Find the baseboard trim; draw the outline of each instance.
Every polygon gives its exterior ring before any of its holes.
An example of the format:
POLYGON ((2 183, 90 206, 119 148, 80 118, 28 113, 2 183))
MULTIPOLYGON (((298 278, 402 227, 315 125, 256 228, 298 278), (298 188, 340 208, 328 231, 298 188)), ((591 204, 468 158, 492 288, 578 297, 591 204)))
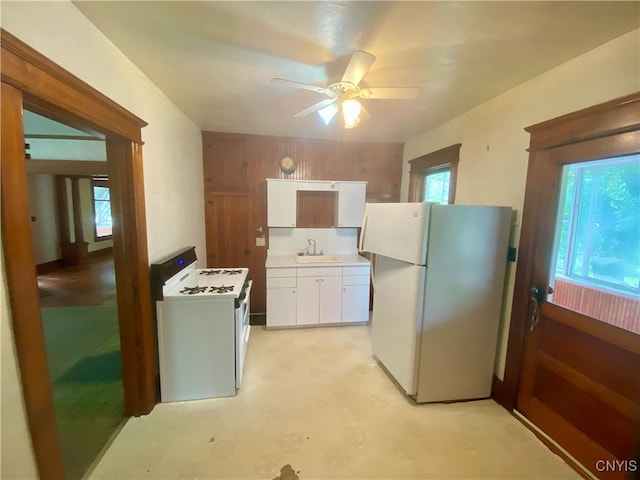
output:
POLYGON ((88 252, 88 256, 91 257, 95 257, 114 254, 113 253, 113 247, 107 247, 105 248, 88 252))
POLYGON ((36 265, 36 274, 41 275, 52 273, 61 269, 65 267, 62 259, 58 259, 56 260, 36 265))
POLYGON ((529 420, 521 413, 514 409, 512 413, 516 419, 517 419, 527 428, 543 443, 554 453, 561 458, 575 471, 586 480, 599 480, 596 476, 583 465, 554 440, 529 420))
POLYGON ((501 379, 494 375, 493 377, 491 391, 491 396, 495 401, 506 409, 510 411, 514 408, 508 403, 508 396, 506 391, 505 384, 501 379))
MULTIPOLYGON (((43 263, 36 265, 36 271, 37 275, 43 275, 53 273, 62 269, 66 267, 63 259, 57 259, 52 261, 43 263)), ((87 253, 87 257, 92 258, 104 256, 113 254, 113 247, 106 247, 106 248, 93 251, 87 253)))

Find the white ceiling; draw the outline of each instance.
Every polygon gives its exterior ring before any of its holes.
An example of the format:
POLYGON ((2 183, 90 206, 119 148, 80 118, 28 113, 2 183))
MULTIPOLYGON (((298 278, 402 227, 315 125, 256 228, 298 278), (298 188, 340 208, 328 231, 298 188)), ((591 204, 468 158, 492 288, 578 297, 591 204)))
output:
POLYGON ((406 141, 551 68, 640 26, 640 4, 636 2, 574 2, 452 2, 360 2, 126 1, 74 1, 75 6, 123 52, 202 130, 345 140, 384 141, 406 141), (417 100, 363 100, 371 118, 346 131, 335 121, 327 128, 316 114, 294 119, 293 114, 325 98, 319 93, 271 84, 270 79, 278 77, 324 86, 340 79, 353 50, 365 50, 378 57, 360 85, 366 87, 419 86, 422 93, 417 100))

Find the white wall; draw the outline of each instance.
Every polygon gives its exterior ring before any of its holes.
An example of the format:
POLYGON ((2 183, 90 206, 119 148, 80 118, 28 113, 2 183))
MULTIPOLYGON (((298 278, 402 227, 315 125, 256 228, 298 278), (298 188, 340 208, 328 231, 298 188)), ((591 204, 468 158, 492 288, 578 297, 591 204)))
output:
MULTIPOLYGON (((32 237, 36 264, 51 262, 61 258, 60 241, 58 234, 58 221, 56 211, 55 188, 55 177, 51 175, 29 174, 28 179, 29 199, 31 216, 37 220, 32 223, 32 237)), ((84 239, 88 244, 88 252, 113 247, 112 239, 95 242, 93 232, 94 227, 91 184, 91 179, 79 179, 80 202, 82 215, 84 239)), ((67 192, 69 201, 68 208, 70 235, 73 239, 73 212, 71 202, 71 185, 67 179, 68 187, 67 192)))
POLYGON ((328 254, 341 255, 355 255, 358 253, 357 240, 357 228, 269 228, 269 255, 285 255, 289 254, 293 255, 302 251, 308 246, 307 238, 316 240, 316 253, 320 253, 321 250, 328 254))
POLYGON ((38 478, 27 423, 22 390, 20 386, 9 306, 7 301, 6 280, 4 266, 4 257, 0 251, 0 268, 2 279, 0 290, 0 371, 1 378, 0 391, 1 414, 0 445, 0 478, 7 479, 33 479, 38 478))
MULTIPOLYGON (((401 198, 406 201, 408 193, 409 160, 456 143, 462 143, 456 190, 456 204, 488 204, 510 206, 518 212, 512 231, 511 245, 518 246, 520 231, 520 218, 524 200, 529 136, 523 128, 543 121, 618 97, 638 91, 640 87, 640 30, 635 30, 543 74, 406 143, 404 149, 404 166, 401 198)), ((495 372, 499 378, 503 378, 509 323, 514 282, 515 264, 510 264, 507 281, 495 372)))
POLYGON ((55 184, 53 175, 37 175, 28 175, 28 182, 30 213, 36 219, 32 223, 32 236, 35 260, 36 264, 40 264, 54 261, 61 258, 59 244, 56 209, 55 194, 55 184))
MULTIPOLYGON (((203 263, 205 258, 205 239, 203 190, 202 145, 200 129, 183 114, 109 41, 68 1, 50 2, 1 2, 1 25, 5 29, 148 123, 142 132, 144 165, 146 210, 149 258, 152 261, 186 245, 195 245, 203 263)), ((2 266, 3 286, 0 292, 0 302, 3 306, 2 315, 2 439, 11 439, 9 445, 3 444, 0 477, 5 478, 36 478, 30 442, 24 431, 25 420, 19 384, 15 374, 16 358, 10 347, 13 343, 7 306, 6 283, 2 266), (4 375, 13 370, 14 375, 4 375)))

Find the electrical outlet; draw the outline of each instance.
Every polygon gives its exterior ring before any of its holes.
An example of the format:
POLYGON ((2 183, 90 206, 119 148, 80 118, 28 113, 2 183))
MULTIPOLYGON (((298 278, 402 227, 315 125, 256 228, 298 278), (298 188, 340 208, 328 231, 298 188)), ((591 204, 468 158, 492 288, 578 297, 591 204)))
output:
POLYGON ((256 246, 266 246, 265 237, 256 237, 256 246))

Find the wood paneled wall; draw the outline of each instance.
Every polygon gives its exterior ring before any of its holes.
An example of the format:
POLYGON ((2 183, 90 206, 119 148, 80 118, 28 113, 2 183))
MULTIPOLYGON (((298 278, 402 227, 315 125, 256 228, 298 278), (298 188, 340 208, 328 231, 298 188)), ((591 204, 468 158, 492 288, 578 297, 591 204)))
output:
MULTIPOLYGON (((206 240, 207 251, 206 262, 208 267, 248 267, 253 281, 251 308, 252 313, 264 313, 266 309, 266 294, 265 265, 268 242, 266 178, 285 178, 310 180, 367 181, 367 202, 399 202, 402 172, 403 143, 391 143, 341 142, 252 135, 209 132, 203 134, 203 158, 205 202, 206 240), (282 174, 278 161, 285 156, 291 156, 297 163, 297 170, 291 175, 282 174), (267 237, 266 246, 256 246, 260 226, 267 237)), ((199 258, 204 259, 204 252, 198 252, 199 258)))
POLYGON ((601 289, 590 287, 569 281, 564 281, 556 278, 554 284, 553 303, 584 314, 609 324, 614 325, 640 335, 640 301, 628 296, 617 295, 601 289))

